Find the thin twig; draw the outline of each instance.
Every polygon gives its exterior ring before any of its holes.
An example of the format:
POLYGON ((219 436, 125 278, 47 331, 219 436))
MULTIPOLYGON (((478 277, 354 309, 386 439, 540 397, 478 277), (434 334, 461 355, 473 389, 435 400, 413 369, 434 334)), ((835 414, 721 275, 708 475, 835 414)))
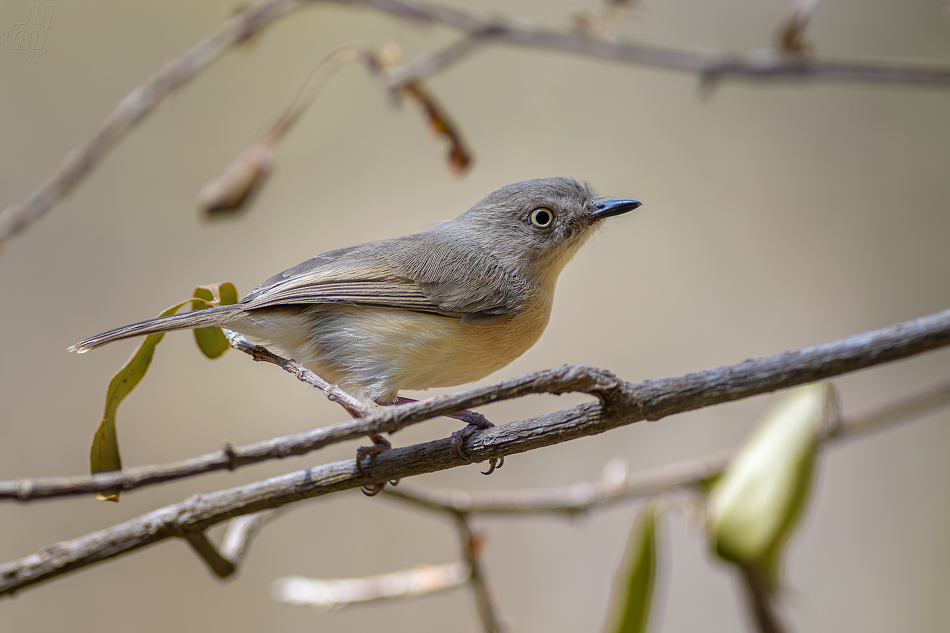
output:
POLYGON ((774 609, 774 600, 771 592, 757 570, 747 566, 740 569, 741 580, 749 609, 760 633, 782 633, 786 630, 774 609))
POLYGON ((207 214, 212 215, 233 212, 243 207, 259 189, 272 170, 274 146, 293 126, 336 72, 353 61, 362 61, 375 76, 379 77, 381 71, 379 57, 375 49, 364 43, 348 43, 336 49, 321 59, 287 103, 276 116, 246 144, 221 172, 203 186, 198 195, 198 206, 207 214))
POLYGON ((251 541, 264 524, 274 517, 281 510, 275 509, 238 517, 231 520, 219 550, 208 538, 206 531, 186 532, 181 536, 192 548, 195 552, 207 565, 211 572, 220 578, 226 578, 234 574, 240 567, 251 541))
POLYGON ((256 361, 274 364, 295 376, 299 380, 322 391, 330 401, 339 404, 348 409, 363 416, 368 416, 378 409, 373 404, 365 402, 348 393, 337 385, 328 382, 310 370, 304 367, 294 360, 282 357, 261 346, 252 344, 244 336, 229 330, 224 330, 227 339, 232 347, 249 355, 256 361))
MULTIPOLYGON (((768 50, 737 54, 712 51, 674 49, 631 42, 599 39, 569 31, 542 28, 528 20, 487 16, 478 12, 438 5, 390 0, 336 0, 335 4, 369 8, 414 21, 431 21, 462 31, 474 37, 481 44, 495 42, 699 75, 706 86, 727 78, 755 81, 843 81, 934 86, 950 86, 950 69, 941 66, 880 60, 866 61, 833 60, 801 55, 786 55, 768 50)), ((306 5, 312 5, 322 0, 270 0, 248 7, 223 23, 216 31, 183 53, 168 60, 155 75, 120 101, 94 138, 67 153, 58 169, 22 202, 10 205, 0 213, 0 245, 23 230, 72 190, 77 183, 129 129, 176 89, 203 70, 231 47, 246 40, 276 18, 306 5)), ((467 44, 455 44, 429 58, 423 58, 399 71, 399 81, 404 84, 436 73, 459 61, 478 48, 474 41, 467 44)))
POLYGON ((385 600, 412 598, 443 592, 462 586, 470 580, 469 566, 461 562, 456 562, 439 566, 421 565, 398 572, 368 577, 347 579, 313 579, 296 576, 280 578, 272 584, 271 593, 275 600, 296 605, 311 606, 320 609, 335 609, 355 604, 385 600))
MULTIPOLYGON (((166 539, 206 530, 210 526, 233 518, 368 484, 462 465, 448 440, 448 439, 387 451, 373 458, 372 475, 362 476, 350 460, 290 474, 246 486, 193 497, 183 502, 160 509, 121 524, 69 541, 53 545, 25 558, 0 566, 0 596, 11 594, 24 588, 166 539)), ((504 453, 506 445, 524 445, 526 435, 533 436, 533 445, 542 446, 552 439, 546 429, 547 423, 556 423, 562 429, 573 422, 579 424, 597 420, 596 405, 577 408, 484 431, 479 442, 467 450, 477 458, 504 453)), ((724 465, 726 457, 715 457, 685 465, 666 467, 630 478, 624 498, 630 498, 636 494, 653 494, 674 488, 699 484, 724 465)), ((873 412, 859 417, 868 425, 844 424, 828 438, 859 432, 878 423, 894 423, 924 412, 923 402, 928 401, 930 408, 946 401, 948 384, 902 400, 906 417, 898 414, 899 405, 886 405, 887 416, 880 416, 873 412)), ((505 511, 507 500, 500 496, 492 500, 474 496, 469 505, 459 504, 458 497, 446 503, 431 491, 436 501, 421 504, 456 513, 505 511)), ((535 495, 540 511, 564 511, 550 506, 543 495, 535 495)), ((529 493, 516 501, 529 504, 529 493)))
MULTIPOLYGON (((703 79, 722 79, 731 78, 750 81, 843 81, 915 85, 950 86, 950 68, 934 65, 895 62, 882 60, 859 61, 826 59, 796 55, 784 55, 777 51, 761 50, 744 53, 729 53, 716 51, 680 49, 641 44, 627 40, 606 40, 572 32, 568 30, 544 28, 526 19, 484 15, 458 8, 419 3, 414 5, 425 11, 429 20, 463 31, 478 38, 482 44, 499 43, 590 57, 611 61, 699 75, 703 79)), ((446 63, 434 64, 424 57, 399 72, 402 80, 409 81, 423 76, 412 69, 427 76, 450 66, 446 63)), ((449 62, 457 62, 479 46, 453 56, 449 62)))
POLYGON ((456 524, 459 533, 462 552, 469 569, 469 583, 472 589, 479 615, 486 633, 500 633, 502 628, 499 618, 499 611, 496 606, 481 563, 480 553, 483 546, 483 538, 472 531, 465 514, 455 514, 456 524))
POLYGON ((732 456, 732 451, 703 458, 666 466, 616 479, 607 476, 596 482, 585 482, 563 487, 521 490, 508 490, 473 492, 454 490, 435 490, 403 482, 397 487, 386 487, 384 494, 428 509, 456 514, 495 514, 499 515, 564 514, 571 517, 624 501, 667 492, 675 489, 699 486, 722 471, 732 456))
POLYGON ((231 520, 220 547, 221 555, 230 562, 236 570, 243 562, 250 544, 262 527, 280 513, 281 509, 265 511, 250 515, 239 516, 231 520))
POLYGON ((188 532, 182 535, 182 538, 190 545, 192 549, 206 564, 210 571, 220 578, 225 578, 230 576, 236 571, 237 567, 234 563, 222 555, 208 537, 205 531, 199 531, 197 532, 188 532))
POLYGON ((144 83, 134 89, 119 102, 93 138, 68 152, 55 172, 21 203, 12 204, 0 212, 0 245, 38 219, 57 202, 68 194, 77 183, 133 125, 137 123, 174 91, 189 81, 232 47, 247 40, 272 21, 306 4, 303 0, 271 0, 244 9, 232 16, 209 35, 179 55, 167 60, 157 72, 144 83))
MULTIPOLYGON (((171 464, 141 467, 90 476, 25 479, 0 482, 0 499, 28 500, 83 494, 116 488, 129 490, 168 481, 299 454, 372 433, 393 433, 412 424, 457 411, 532 394, 578 392, 594 395, 600 400, 537 418, 527 419, 473 434, 465 443, 465 451, 477 461, 517 453, 594 434, 644 420, 656 420, 671 415, 815 381, 909 357, 950 344, 950 309, 945 311, 821 345, 676 377, 647 381, 637 384, 627 383, 607 371, 579 365, 567 365, 428 400, 389 407, 377 407, 364 417, 299 434, 215 452, 171 464)), ((252 347, 249 353, 280 366, 304 381, 343 399, 344 394, 295 362, 252 347)), ((393 473, 368 484, 399 478, 405 475, 393 473)))

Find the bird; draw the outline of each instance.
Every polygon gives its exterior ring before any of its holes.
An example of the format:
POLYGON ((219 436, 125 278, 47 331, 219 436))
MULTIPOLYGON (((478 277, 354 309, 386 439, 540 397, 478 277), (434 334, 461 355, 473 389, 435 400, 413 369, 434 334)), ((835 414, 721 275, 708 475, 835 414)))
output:
MULTIPOLYGON (((263 282, 237 303, 152 319, 116 328, 86 339, 68 349, 82 353, 115 341, 159 332, 215 326, 224 327, 291 358, 361 400, 383 406, 407 401, 398 392, 452 386, 476 381, 504 367, 528 350, 543 334, 551 313, 556 282, 562 269, 604 220, 641 207, 638 200, 604 199, 590 185, 566 176, 517 182, 495 190, 455 219, 438 222, 418 233, 322 253, 263 282)), ((458 455, 465 437, 492 424, 479 413, 464 411, 451 415, 469 424, 451 436, 458 455)), ((357 468, 363 473, 363 460, 389 448, 389 441, 377 434, 369 434, 375 445, 357 450, 357 468)), ((503 462, 491 459, 489 473, 503 462)))

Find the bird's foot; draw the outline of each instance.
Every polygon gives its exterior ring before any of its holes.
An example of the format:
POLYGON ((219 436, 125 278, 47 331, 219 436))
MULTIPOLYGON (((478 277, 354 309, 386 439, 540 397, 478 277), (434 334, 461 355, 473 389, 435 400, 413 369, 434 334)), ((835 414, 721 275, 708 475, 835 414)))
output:
MULTIPOLYGON (((375 433, 371 433, 367 435, 373 442, 373 446, 361 446, 357 448, 356 455, 356 465, 357 469, 362 476, 366 474, 363 464, 364 460, 379 454, 387 450, 391 449, 392 445, 386 438, 381 435, 375 433)), ((387 482, 381 482, 374 484, 368 484, 363 487, 363 493, 369 496, 374 496, 380 493, 384 489, 387 482)), ((396 479, 388 482, 394 486, 398 484, 400 480, 396 479)))
MULTIPOLYGON (((463 410, 446 416, 466 422, 467 426, 452 433, 451 438, 454 451, 461 459, 471 460, 463 451, 463 444, 465 439, 472 435, 476 431, 490 428, 494 426, 485 416, 479 413, 467 410, 463 410)), ((504 455, 501 458, 489 458, 489 469, 481 472, 485 475, 490 475, 497 469, 502 467, 504 463, 504 455)))
MULTIPOLYGON (((463 451, 463 441, 477 431, 487 429, 495 426, 484 415, 470 410, 464 410, 444 415, 447 417, 468 423, 466 427, 452 433, 451 438, 454 451, 461 459, 471 462, 472 461, 463 451)), ((489 459, 489 469, 481 474, 489 475, 504 465, 504 456, 489 459)), ((394 404, 402 404, 416 402, 416 400, 398 396, 394 404)))
POLYGON ((375 433, 371 433, 367 436, 373 441, 373 446, 361 446, 357 448, 356 455, 356 465, 357 469, 361 475, 366 475, 363 465, 363 461, 367 458, 372 457, 392 448, 391 442, 381 435, 375 433))

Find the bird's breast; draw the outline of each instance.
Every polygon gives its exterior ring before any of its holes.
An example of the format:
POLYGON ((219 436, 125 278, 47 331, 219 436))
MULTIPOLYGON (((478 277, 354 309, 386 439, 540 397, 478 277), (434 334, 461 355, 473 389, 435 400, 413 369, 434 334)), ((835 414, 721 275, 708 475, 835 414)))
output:
POLYGON ((507 321, 486 326, 462 325, 461 319, 399 309, 335 304, 250 313, 246 320, 233 325, 235 330, 278 348, 325 379, 362 398, 381 403, 392 402, 399 391, 453 386, 478 380, 507 365, 533 345, 543 333, 549 319, 551 302, 539 297, 528 301, 524 308, 507 321))

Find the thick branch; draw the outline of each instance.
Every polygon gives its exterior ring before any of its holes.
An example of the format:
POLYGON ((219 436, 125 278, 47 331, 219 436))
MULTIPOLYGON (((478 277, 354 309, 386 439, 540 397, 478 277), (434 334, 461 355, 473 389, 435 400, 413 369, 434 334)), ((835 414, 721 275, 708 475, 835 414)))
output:
MULTIPOLYGON (((502 43, 699 75, 707 86, 726 77, 751 81, 842 81, 940 86, 950 86, 950 67, 876 60, 863 62, 825 59, 802 55, 786 55, 769 50, 738 54, 709 51, 673 49, 621 40, 609 41, 562 29, 546 29, 524 19, 508 18, 444 6, 391 0, 336 0, 337 4, 369 8, 414 21, 432 21, 467 33, 469 38, 401 69, 389 82, 394 86, 401 86, 440 71, 468 56, 483 43, 502 43)), ((21 203, 11 204, 0 213, 0 245, 23 230, 71 191, 78 182, 128 130, 180 86, 187 82, 235 45, 247 40, 278 17, 322 0, 268 0, 245 8, 187 51, 167 61, 155 75, 127 95, 106 119, 96 136, 66 154, 57 170, 21 203)))
MULTIPOLYGON (((200 495, 84 537, 51 546, 29 557, 0 566, 0 595, 10 594, 23 588, 168 538, 204 531, 211 526, 233 518, 348 489, 464 465, 446 438, 438 441, 387 451, 373 458, 365 477, 356 470, 353 460, 338 462, 211 494, 200 495)), ((477 460, 528 450, 595 433, 641 418, 639 413, 596 402, 478 432, 471 437, 465 451, 477 460)), ((797 359, 792 366, 808 365, 807 359, 823 358, 841 372, 871 365, 845 363, 832 352, 857 347, 865 363, 873 364, 875 358, 892 358, 899 348, 882 345, 877 356, 869 352, 868 344, 885 341, 900 330, 913 339, 923 320, 933 321, 939 314, 833 343, 757 361, 748 361, 736 367, 758 367, 771 372, 775 359, 787 357, 797 359)), ((689 376, 718 375, 727 377, 711 382, 718 387, 711 392, 688 391, 687 403, 709 398, 716 403, 735 398, 737 368, 723 368, 689 376)), ((689 478, 698 483, 719 466, 712 460, 697 471, 672 469, 662 476, 646 475, 644 479, 656 478, 640 491, 658 492, 661 487, 689 485, 689 478)), ((901 420, 900 405, 887 405, 884 414, 864 414, 864 424, 844 424, 828 432, 831 437, 861 430, 881 422, 901 420)), ((902 401, 905 414, 914 415, 948 400, 946 385, 902 401)), ((752 381, 753 393, 762 393, 754 374, 745 378, 752 381)), ((669 379, 692 384, 698 379, 669 379)), ((661 400, 665 410, 671 406, 668 400, 661 400)), ((568 367, 564 370, 583 371, 581 367, 568 367)))
MULTIPOLYGON (((470 492, 459 490, 433 490, 406 483, 384 489, 385 494, 429 509, 457 514, 532 514, 561 513, 573 516, 628 500, 665 493, 675 489, 702 486, 722 471, 735 455, 735 450, 694 460, 660 467, 649 471, 616 477, 606 473, 600 481, 579 483, 571 486, 543 489, 470 492)), ((860 434, 920 416, 950 403, 950 381, 945 381, 865 413, 842 418, 836 426, 825 427, 821 442, 830 442, 860 434)))
MULTIPOLYGON (((945 311, 818 346, 677 377, 646 381, 639 384, 626 383, 605 370, 576 365, 568 365, 429 400, 373 410, 365 417, 302 433, 235 448, 227 445, 223 450, 171 464, 141 467, 90 476, 29 479, 0 482, 0 499, 26 500, 91 493, 116 487, 129 490, 168 481, 294 455, 302 455, 322 447, 363 436, 368 433, 393 432, 439 415, 531 394, 581 392, 599 397, 601 403, 589 403, 542 417, 519 421, 471 436, 465 449, 478 461, 524 451, 604 431, 643 420, 658 420, 666 416, 803 384, 905 358, 950 344, 950 310, 945 311), (512 434, 495 444, 493 438, 504 429, 511 429, 512 434)), ((267 358, 311 385, 315 374, 293 362, 269 353, 267 358)), ((378 482, 407 475, 395 474, 378 478, 378 482)))

